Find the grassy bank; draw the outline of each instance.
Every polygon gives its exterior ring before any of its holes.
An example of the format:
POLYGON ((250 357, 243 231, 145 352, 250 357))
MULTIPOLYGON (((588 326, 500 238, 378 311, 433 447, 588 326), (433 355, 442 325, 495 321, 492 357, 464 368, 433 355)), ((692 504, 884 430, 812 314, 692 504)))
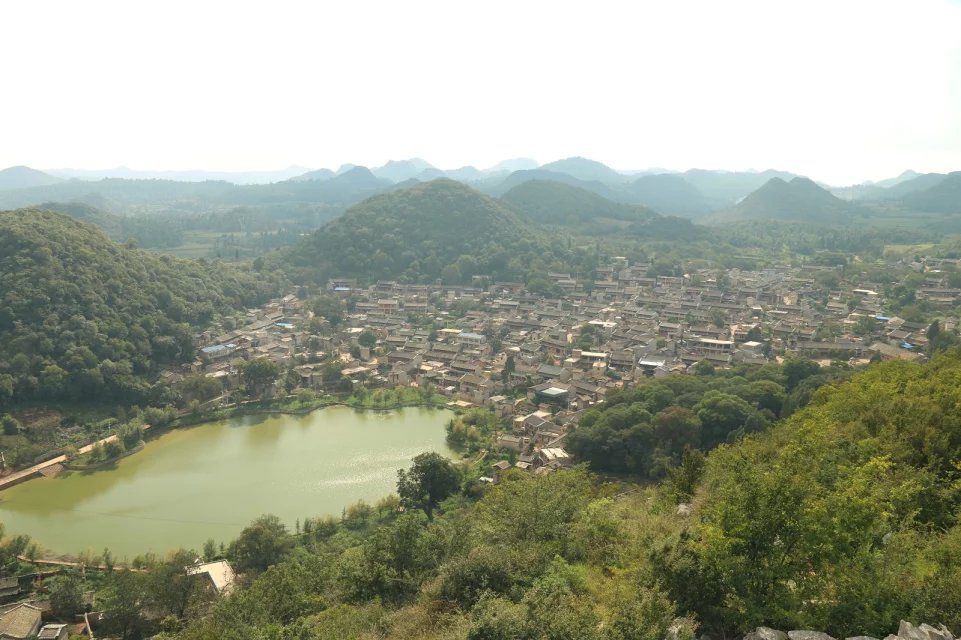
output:
POLYGON ((357 409, 383 411, 416 406, 443 408, 449 400, 445 396, 410 387, 395 387, 397 388, 369 390, 361 389, 351 394, 327 394, 321 395, 300 393, 288 396, 262 400, 249 401, 191 414, 183 415, 171 423, 168 428, 174 428, 251 415, 278 414, 303 415, 319 409, 335 406, 346 406, 357 409))

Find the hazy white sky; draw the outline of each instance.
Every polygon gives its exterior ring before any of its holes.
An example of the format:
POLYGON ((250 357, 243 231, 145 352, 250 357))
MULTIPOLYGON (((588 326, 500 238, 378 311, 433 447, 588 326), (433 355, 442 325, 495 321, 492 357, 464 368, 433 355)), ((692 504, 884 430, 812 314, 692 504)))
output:
POLYGON ((620 168, 779 168, 839 184, 886 177, 907 168, 940 172, 961 169, 961 2, 944 0, 639 2, 495 0, 284 2, 33 0, 0 4, 0 167, 21 164, 37 167, 246 170, 289 166, 334 167, 345 162, 376 166, 390 159, 420 156, 439 167, 488 166, 504 158, 526 156, 545 162, 577 154, 620 168))

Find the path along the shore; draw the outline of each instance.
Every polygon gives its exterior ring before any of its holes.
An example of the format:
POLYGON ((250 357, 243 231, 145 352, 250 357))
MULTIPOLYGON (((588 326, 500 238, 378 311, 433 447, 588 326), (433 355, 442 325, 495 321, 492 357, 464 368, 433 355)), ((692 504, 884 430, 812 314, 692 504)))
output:
MULTIPOLYGON (((40 474, 41 470, 66 461, 66 455, 61 455, 51 459, 22 470, 0 478, 0 491, 28 480, 40 474)), ((98 441, 80 448, 78 454, 88 453, 98 444, 102 445, 117 440, 117 435, 112 435, 98 441)), ((150 429, 149 425, 144 425, 144 431, 150 429)))

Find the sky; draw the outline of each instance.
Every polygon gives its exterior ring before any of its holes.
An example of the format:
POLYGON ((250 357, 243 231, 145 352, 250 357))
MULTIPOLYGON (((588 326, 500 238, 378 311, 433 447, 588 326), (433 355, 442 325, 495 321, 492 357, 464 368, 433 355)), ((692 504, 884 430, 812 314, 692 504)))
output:
POLYGON ((570 156, 590 157, 620 170, 709 168, 734 170, 777 168, 839 185, 881 179, 912 169, 924 172, 961 170, 961 0, 853 0, 654 2, 495 0, 287 2, 32 0, 0 4, 0 166, 101 169, 122 166, 145 170, 266 170, 296 165, 335 168, 345 162, 375 167, 391 159, 421 157, 441 168, 488 167, 505 158, 528 157, 543 163, 570 156))

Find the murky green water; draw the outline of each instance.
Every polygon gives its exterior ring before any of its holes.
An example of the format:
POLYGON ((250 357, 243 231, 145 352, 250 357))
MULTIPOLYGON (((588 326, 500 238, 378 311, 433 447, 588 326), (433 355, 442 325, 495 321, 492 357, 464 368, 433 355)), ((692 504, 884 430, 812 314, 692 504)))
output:
POLYGON ((344 507, 362 498, 371 503, 394 491, 397 469, 408 467, 413 456, 425 451, 449 452, 445 444, 446 411, 410 408, 385 413, 361 412, 336 406, 304 416, 251 417, 207 424, 167 433, 147 443, 143 451, 118 462, 114 468, 32 480, 0 493, 0 518, 9 534, 28 534, 45 548, 61 554, 75 554, 85 549, 110 549, 117 558, 131 557, 146 551, 161 553, 176 547, 200 549, 207 538, 228 542, 255 517, 265 513, 277 514, 292 530, 296 519, 325 514, 340 515, 344 507))

